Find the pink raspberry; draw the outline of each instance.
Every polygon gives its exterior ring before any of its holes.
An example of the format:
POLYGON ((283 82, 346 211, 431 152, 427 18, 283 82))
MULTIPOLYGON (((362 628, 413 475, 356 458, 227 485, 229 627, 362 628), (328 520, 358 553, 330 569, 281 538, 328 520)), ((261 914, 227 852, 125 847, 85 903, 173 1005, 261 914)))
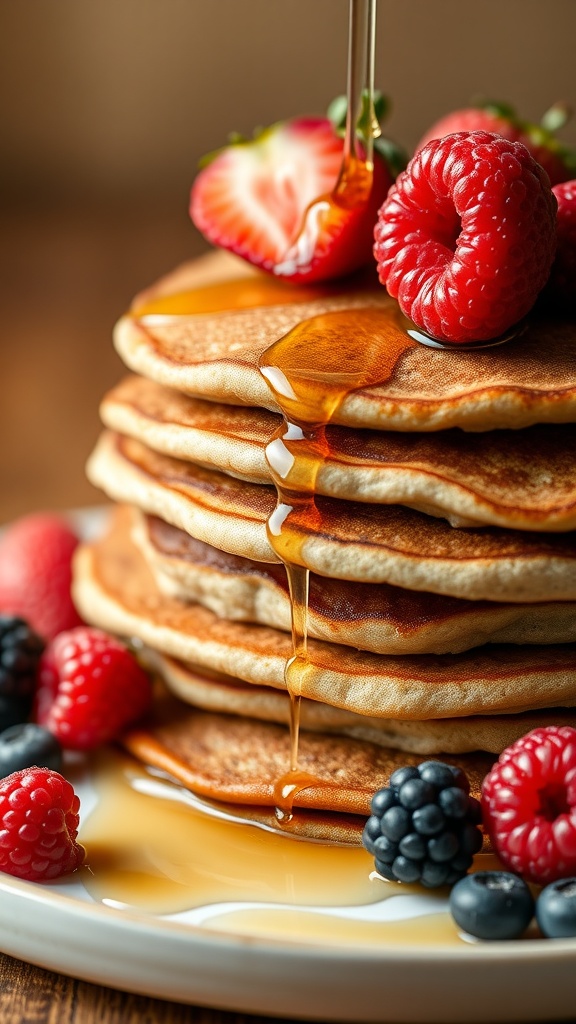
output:
POLYGON ((74 871, 82 864, 85 854, 84 848, 76 842, 79 820, 79 800, 69 782, 56 772, 43 768, 33 767, 10 774, 0 781, 0 870, 17 877, 31 881, 49 880, 74 871))
POLYGON ((468 343, 496 338, 527 315, 548 278, 556 247, 556 203, 546 174, 524 146, 488 132, 461 132, 429 143, 416 155, 391 189, 379 213, 374 248, 380 281, 398 301, 402 312, 427 334, 442 341, 468 343))
POLYGON ((149 705, 151 698, 150 680, 133 655, 115 638, 99 630, 88 627, 79 627, 74 630, 60 634, 47 648, 41 659, 36 704, 36 720, 54 734, 64 748, 80 750, 92 749, 116 737, 125 726, 142 715, 149 705))
POLYGON ((576 729, 566 726, 550 726, 534 730, 505 750, 483 783, 482 796, 483 819, 497 853, 505 866, 528 880, 543 885, 558 879, 576 875, 576 729))
POLYGON ((554 187, 553 192, 558 202, 557 223, 558 246, 555 260, 552 269, 547 294, 553 301, 573 310, 576 308, 576 180, 570 180, 554 187))
POLYGON ((0 611, 20 616, 26 620, 38 634, 49 640, 59 632, 79 625, 81 620, 73 604, 71 595, 72 559, 79 538, 61 517, 42 513, 21 517, 7 529, 0 540, 0 611))

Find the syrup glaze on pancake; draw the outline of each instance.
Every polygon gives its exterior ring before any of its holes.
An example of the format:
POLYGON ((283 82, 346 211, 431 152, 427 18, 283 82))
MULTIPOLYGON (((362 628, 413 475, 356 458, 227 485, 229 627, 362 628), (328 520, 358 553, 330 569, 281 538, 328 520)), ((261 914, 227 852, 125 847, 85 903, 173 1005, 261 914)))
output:
MULTIPOLYGON (((403 353, 386 385, 359 389, 345 399, 335 421, 347 426, 408 431, 437 430, 457 426, 470 430, 523 427, 536 423, 576 422, 576 329, 572 322, 539 320, 535 317, 524 334, 499 348, 464 352, 438 352, 416 346, 403 353)), ((378 309, 395 317, 396 306, 373 276, 373 284, 341 283, 334 294, 303 302, 291 293, 289 303, 236 309, 220 295, 220 309, 187 315, 182 310, 198 308, 199 296, 175 299, 173 305, 165 299, 171 290, 187 291, 206 278, 195 263, 188 270, 180 268, 173 282, 163 279, 161 314, 153 315, 154 289, 148 291, 142 316, 136 310, 121 319, 115 331, 115 345, 127 366, 152 379, 182 391, 216 401, 274 408, 270 393, 258 370, 258 360, 267 347, 303 320, 336 309, 378 309), (171 308, 177 311, 173 317, 165 313, 171 308)), ((266 278, 260 278, 261 289, 278 286, 266 278)))
MULTIPOLYGON (((301 727, 307 730, 336 733, 424 756, 449 753, 464 753, 482 750, 496 755, 532 729, 550 725, 568 725, 576 728, 576 710, 559 708, 511 714, 407 722, 399 720, 373 718, 305 699, 301 703, 301 727)), ((287 694, 269 687, 258 687, 221 674, 202 671, 196 667, 155 653, 152 659, 171 691, 185 702, 208 711, 232 714, 285 724, 290 721, 289 702, 287 694)))
MULTIPOLYGON (((476 434, 453 430, 433 434, 407 434, 327 426, 325 435, 326 445, 316 477, 316 493, 341 499, 404 505, 447 518, 454 526, 495 525, 527 530, 562 531, 576 529, 576 425, 540 425, 520 431, 494 431, 476 434)), ((251 482, 270 483, 270 473, 264 454, 267 443, 280 424, 280 418, 265 410, 230 406, 189 397, 138 376, 127 377, 102 400, 101 417, 107 427, 136 439, 162 453, 222 471, 251 482)), ((298 490, 302 468, 318 455, 313 445, 307 454, 301 441, 300 449, 285 477, 286 485, 298 490)), ((294 442, 283 439, 289 465, 294 442)))
MULTIPOLYGON (((408 589, 421 590, 474 600, 492 600, 508 602, 576 601, 576 534, 541 534, 492 528, 457 530, 444 521, 400 506, 380 506, 320 497, 315 499, 319 516, 313 530, 304 516, 300 522, 295 514, 290 528, 301 532, 300 552, 308 568, 320 575, 363 582, 385 582, 408 589)), ((228 552, 259 561, 277 561, 266 534, 266 522, 275 505, 274 491, 269 487, 249 483, 160 454, 131 439, 104 434, 88 465, 88 477, 114 500, 133 503, 143 511, 158 516, 203 541, 228 552)))
MULTIPOLYGON (((191 708, 170 695, 160 692, 156 697, 153 719, 148 727, 131 730, 123 737, 123 743, 136 757, 171 774, 200 795, 233 803, 274 806, 274 782, 283 770, 288 756, 289 738, 286 728, 270 722, 224 714, 212 714, 191 708)), ((364 741, 312 732, 302 735, 300 754, 302 765, 318 779, 319 785, 302 790, 295 798, 295 805, 303 808, 367 816, 371 796, 400 764, 417 763, 418 757, 403 752, 400 757, 395 751, 364 741)), ((449 756, 447 760, 462 767, 469 775, 472 793, 478 795, 482 780, 494 761, 489 755, 476 753, 468 756, 449 756)), ((332 830, 339 825, 345 836, 349 826, 356 825, 354 839, 359 842, 357 823, 339 820, 332 822, 332 830)))
MULTIPOLYGON (((302 696, 361 714, 384 718, 423 719, 531 710, 539 707, 570 706, 576 701, 575 644, 526 647, 492 645, 459 655, 384 656, 355 651, 347 647, 311 640, 309 646, 309 663, 302 679, 302 696)), ((109 533, 103 539, 81 549, 76 559, 74 593, 79 612, 91 623, 116 633, 136 637, 149 646, 179 659, 192 662, 249 682, 285 689, 284 667, 293 650, 288 635, 267 627, 226 622, 199 605, 186 604, 161 594, 142 556, 130 541, 130 517, 126 510, 120 510, 109 533)))
MULTIPOLYGON (((576 642, 576 605, 571 602, 550 602, 528 605, 475 602, 428 593, 405 590, 385 584, 366 584, 335 580, 311 574, 309 588, 309 634, 316 638, 382 654, 454 653, 489 642, 542 644, 576 642)), ((291 627, 288 586, 284 569, 279 565, 257 562, 229 554, 195 539, 156 517, 145 517, 134 513, 133 539, 147 560, 161 590, 184 601, 200 603, 222 618, 257 623, 288 631, 291 627)))

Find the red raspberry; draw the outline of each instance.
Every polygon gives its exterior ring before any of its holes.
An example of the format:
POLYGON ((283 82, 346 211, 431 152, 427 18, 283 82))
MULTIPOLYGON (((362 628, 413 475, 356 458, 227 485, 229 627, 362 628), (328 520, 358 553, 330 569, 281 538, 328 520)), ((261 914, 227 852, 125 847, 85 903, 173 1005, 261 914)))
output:
POLYGON ((543 885, 558 879, 576 875, 576 729, 566 726, 550 726, 534 730, 505 750, 483 783, 482 796, 483 819, 498 855, 505 866, 529 880, 543 885))
POLYGON ((141 716, 150 703, 151 695, 150 680, 131 653, 118 640, 99 630, 87 627, 79 627, 74 630, 60 634, 48 647, 41 658, 36 703, 36 720, 51 731, 65 748, 80 750, 92 749, 116 737, 124 726, 141 716))
POLYGON ((461 343, 486 340, 498 337, 528 313, 549 276, 556 245, 556 203, 546 174, 523 145, 486 132, 457 133, 431 142, 416 155, 392 187, 380 211, 375 231, 375 252, 380 280, 397 300, 404 314, 423 330, 439 340, 461 343))
POLYGON ((576 307, 576 180, 572 180, 553 187, 553 192, 558 202, 557 223, 558 244, 556 258, 553 265, 547 292, 551 299, 565 306, 572 308, 576 307))
POLYGON ((32 767, 9 775, 0 781, 0 871, 31 881, 50 880, 76 870, 84 861, 85 849, 76 842, 79 820, 79 800, 70 784, 58 773, 45 768, 32 767))
POLYGON ((0 541, 0 611, 21 616, 47 641, 63 630, 72 628, 80 624, 81 620, 73 604, 71 595, 72 557, 79 540, 67 523, 57 516, 40 513, 23 517, 13 523, 4 533, 0 541))

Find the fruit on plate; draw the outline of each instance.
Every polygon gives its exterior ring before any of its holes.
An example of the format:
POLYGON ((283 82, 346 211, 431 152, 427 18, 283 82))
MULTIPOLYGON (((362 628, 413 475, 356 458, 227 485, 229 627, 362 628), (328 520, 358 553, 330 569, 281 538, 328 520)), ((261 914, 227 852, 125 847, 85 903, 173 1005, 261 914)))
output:
POLYGON ((72 558, 79 540, 68 523, 61 517, 45 513, 33 513, 14 521, 0 537, 0 612, 21 616, 47 641, 62 631, 79 625, 81 620, 74 606, 71 595, 72 558))
POLYGON ((151 698, 151 686, 149 677, 129 650, 115 638, 100 630, 88 627, 79 627, 56 637, 46 649, 41 660, 36 701, 36 720, 54 734, 65 749, 89 750, 115 738, 124 727, 141 716, 148 708, 151 698))
POLYGON ((502 871, 480 871, 468 875, 457 882, 451 891, 449 901, 452 916, 461 929, 470 935, 483 939, 502 940, 518 938, 526 929, 534 914, 534 900, 528 885, 517 875, 502 871))
POLYGON ((189 213, 195 225, 211 243, 231 251, 258 267, 291 282, 309 283, 341 277, 370 262, 374 225, 378 210, 393 179, 387 159, 375 151, 373 175, 361 161, 351 164, 343 175, 344 142, 339 126, 328 117, 299 117, 257 132, 252 140, 235 137, 230 145, 219 151, 201 169, 192 187, 189 213))
POLYGON ((44 767, 58 772, 62 771, 63 759, 62 747, 54 735, 40 725, 30 722, 22 722, 0 732, 0 779, 18 771, 32 767, 44 767))
POLYGON ((79 801, 70 783, 58 773, 45 768, 33 767, 10 775, 0 781, 0 870, 29 881, 51 880, 74 871, 83 863, 85 853, 84 848, 76 842, 79 822, 79 801))
POLYGON ((576 877, 556 881, 545 887, 538 896, 536 907, 536 916, 539 927, 546 937, 559 938, 576 937, 576 877))
POLYGON ((432 338, 449 343, 470 343, 496 339, 518 323, 530 311, 549 276, 556 248, 556 202, 544 171, 523 145, 486 132, 464 132, 431 142, 416 155, 392 187, 380 211, 376 227, 374 249, 380 281, 397 300, 403 313, 432 338))
POLYGON ((515 109, 507 104, 495 102, 486 102, 479 105, 454 111, 443 117, 427 131, 418 144, 416 151, 420 150, 432 140, 463 131, 485 131, 496 133, 509 140, 523 143, 535 159, 546 170, 552 185, 565 181, 576 175, 576 152, 565 145, 557 138, 556 133, 569 120, 570 112, 563 103, 556 104, 547 111, 539 124, 533 124, 518 117, 515 109))
POLYGON ((478 826, 481 819, 479 802, 469 795, 469 785, 465 772, 442 762, 428 761, 416 766, 401 767, 391 775, 388 786, 377 791, 372 799, 371 812, 363 833, 363 845, 375 858, 376 869, 386 880, 420 884, 430 888, 453 883, 467 872, 472 863, 473 855, 482 847, 482 836, 478 826))
POLYGON ((558 202, 557 221, 557 250, 546 294, 554 303, 573 310, 576 306, 576 180, 571 180, 555 186, 553 192, 558 202))
POLYGON ((533 730, 504 751, 484 781, 482 791, 482 804, 484 824, 490 835, 495 851, 506 868, 537 884, 546 885, 554 881, 576 875, 576 729, 566 726, 550 726, 533 730))
POLYGON ((36 688, 37 673, 41 656, 45 646, 44 641, 33 631, 25 620, 17 616, 0 614, 0 732, 11 725, 25 720, 30 713, 36 688))

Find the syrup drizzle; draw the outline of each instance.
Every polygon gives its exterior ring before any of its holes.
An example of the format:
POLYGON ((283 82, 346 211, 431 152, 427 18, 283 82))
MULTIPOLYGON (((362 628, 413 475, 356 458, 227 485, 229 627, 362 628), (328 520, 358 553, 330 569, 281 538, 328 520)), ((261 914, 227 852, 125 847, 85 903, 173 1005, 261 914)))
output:
POLYGON ((268 537, 275 552, 286 567, 291 599, 293 653, 286 666, 285 680, 291 703, 291 768, 276 782, 275 795, 278 821, 287 826, 292 818, 294 801, 299 792, 312 785, 328 785, 300 769, 298 760, 299 709, 308 670, 307 637, 309 572, 306 553, 307 537, 318 531, 321 515, 314 498, 318 472, 329 450, 325 429, 350 391, 382 383, 390 377, 403 353, 417 344, 397 323, 391 309, 365 308, 360 317, 357 310, 329 312, 304 321, 265 351, 260 360, 260 368, 282 412, 284 421, 267 447, 266 456, 278 494, 278 503, 267 524, 268 537))
POLYGON ((343 160, 338 179, 331 193, 321 196, 312 202, 305 212, 301 228, 282 260, 274 266, 274 275, 290 277, 309 268, 320 235, 328 223, 337 234, 340 221, 348 219, 351 210, 363 208, 370 196, 373 180, 373 141, 381 133, 374 106, 374 75, 375 53, 376 0, 350 0, 347 94, 348 101, 343 160), (360 152, 357 127, 362 116, 367 126, 363 131, 363 146, 360 152))

